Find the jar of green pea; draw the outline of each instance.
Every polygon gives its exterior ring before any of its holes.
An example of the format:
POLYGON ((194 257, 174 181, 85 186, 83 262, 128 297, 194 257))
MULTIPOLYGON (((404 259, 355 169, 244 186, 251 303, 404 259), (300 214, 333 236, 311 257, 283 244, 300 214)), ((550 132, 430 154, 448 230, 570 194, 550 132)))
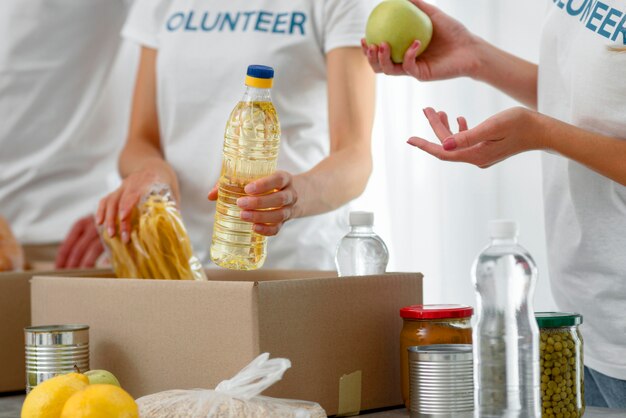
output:
POLYGON ((574 313, 548 312, 534 313, 540 330, 540 357, 542 418, 578 418, 583 416, 585 408, 584 397, 583 339, 578 326, 582 323, 582 316, 574 313))

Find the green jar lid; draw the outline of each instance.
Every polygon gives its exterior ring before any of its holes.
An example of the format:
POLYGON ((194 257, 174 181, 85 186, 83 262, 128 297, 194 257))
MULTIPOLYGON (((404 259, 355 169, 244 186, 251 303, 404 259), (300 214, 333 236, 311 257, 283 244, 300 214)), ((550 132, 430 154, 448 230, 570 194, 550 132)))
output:
POLYGON ((582 316, 580 314, 563 312, 536 312, 535 315, 539 328, 546 328, 567 327, 576 326, 582 324, 583 320, 582 316))

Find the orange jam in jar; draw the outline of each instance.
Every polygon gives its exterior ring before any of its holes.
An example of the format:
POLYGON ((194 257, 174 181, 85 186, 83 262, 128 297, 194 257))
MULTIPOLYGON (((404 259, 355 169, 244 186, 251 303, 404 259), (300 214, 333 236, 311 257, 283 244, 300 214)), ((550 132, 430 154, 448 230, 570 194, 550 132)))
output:
POLYGON ((409 371, 408 348, 412 346, 421 346, 437 344, 472 344, 472 338, 471 317, 473 313, 473 307, 462 305, 413 305, 400 309, 400 315, 403 319, 403 328, 400 336, 401 356, 402 388, 403 401, 408 409, 410 404, 409 393, 409 371))

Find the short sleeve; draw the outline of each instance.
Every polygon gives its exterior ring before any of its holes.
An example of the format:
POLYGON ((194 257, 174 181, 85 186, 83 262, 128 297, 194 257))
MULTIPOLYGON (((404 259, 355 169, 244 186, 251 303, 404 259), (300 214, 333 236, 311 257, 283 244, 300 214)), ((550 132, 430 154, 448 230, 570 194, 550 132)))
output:
POLYGON ((364 37, 366 22, 370 12, 379 1, 373 0, 325 0, 324 11, 324 52, 327 53, 333 49, 340 47, 356 46, 360 46, 360 40, 364 37))
POLYGON ((159 49, 159 33, 164 23, 165 17, 170 5, 171 0, 135 0, 122 30, 122 36, 141 45, 156 49, 159 49))

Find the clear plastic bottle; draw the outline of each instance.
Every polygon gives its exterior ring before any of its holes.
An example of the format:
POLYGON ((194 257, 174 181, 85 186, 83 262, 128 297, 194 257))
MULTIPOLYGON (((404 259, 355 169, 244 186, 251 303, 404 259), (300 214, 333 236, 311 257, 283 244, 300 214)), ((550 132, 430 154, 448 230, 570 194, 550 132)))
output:
POLYGON ((389 256, 387 247, 383 241, 373 230, 373 225, 374 215, 370 212, 350 212, 349 219, 351 229, 349 233, 343 237, 338 246, 335 259, 337 270, 339 276, 354 276, 380 274, 385 272, 389 256))
POLYGON ((473 266, 473 278, 477 296, 477 321, 473 333, 476 395, 475 416, 481 418, 491 417, 524 418, 541 418, 539 378, 539 346, 538 327, 533 313, 532 303, 537 272, 535 264, 528 252, 517 243, 517 223, 510 221, 490 221, 489 226, 491 244, 480 253, 473 266))
POLYGON ((247 184, 255 180, 272 174, 276 169, 280 138, 280 128, 277 114, 271 99, 270 91, 275 71, 270 67, 253 65, 248 67, 245 83, 247 87, 242 99, 232 112, 227 123, 224 138, 223 159, 211 248, 211 258, 218 266, 238 270, 253 270, 262 267, 266 257, 266 237, 253 232, 253 224, 240 218, 241 209, 235 204, 238 198, 246 195, 244 188, 247 184))

